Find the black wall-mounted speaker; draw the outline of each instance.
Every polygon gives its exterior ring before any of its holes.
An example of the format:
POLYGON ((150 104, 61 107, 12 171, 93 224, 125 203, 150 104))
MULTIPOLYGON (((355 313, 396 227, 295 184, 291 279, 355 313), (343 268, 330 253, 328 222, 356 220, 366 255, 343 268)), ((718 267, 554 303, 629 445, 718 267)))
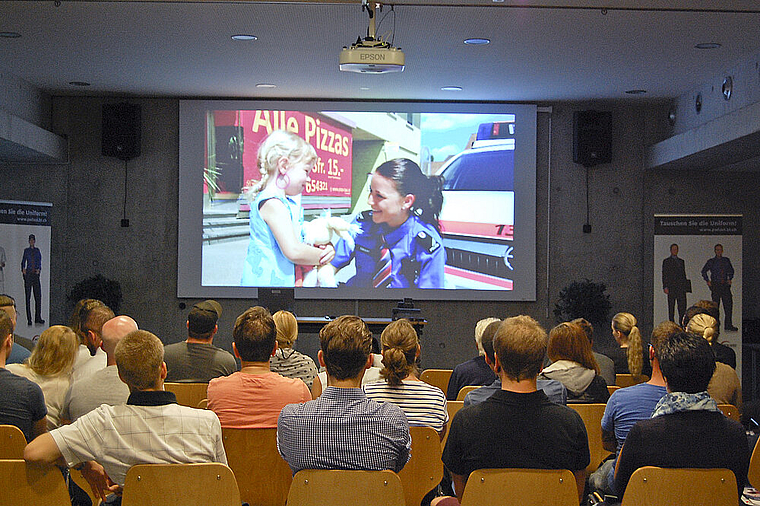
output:
POLYGON ((574 112, 573 117, 573 161, 588 167, 612 161, 612 112, 588 110, 574 112))
POLYGON ((140 155, 141 149, 141 107, 135 104, 123 103, 116 104, 103 104, 102 109, 102 154, 124 160, 129 160, 140 155))

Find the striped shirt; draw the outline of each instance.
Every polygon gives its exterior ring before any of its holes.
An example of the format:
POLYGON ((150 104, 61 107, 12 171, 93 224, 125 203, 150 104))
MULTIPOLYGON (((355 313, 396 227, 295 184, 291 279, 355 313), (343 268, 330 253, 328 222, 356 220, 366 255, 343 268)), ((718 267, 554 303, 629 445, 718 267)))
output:
POLYGON ((426 426, 431 427, 440 432, 448 421, 447 402, 445 396, 441 390, 422 381, 408 380, 403 380, 402 385, 398 386, 390 386, 386 381, 362 385, 367 397, 376 401, 393 403, 401 408, 406 415, 410 426, 426 426))
POLYGON ((270 370, 283 376, 289 378, 294 378, 301 379, 311 390, 314 378, 317 374, 317 368, 315 362, 310 357, 299 352, 291 348, 278 348, 274 356, 270 357, 270 370))

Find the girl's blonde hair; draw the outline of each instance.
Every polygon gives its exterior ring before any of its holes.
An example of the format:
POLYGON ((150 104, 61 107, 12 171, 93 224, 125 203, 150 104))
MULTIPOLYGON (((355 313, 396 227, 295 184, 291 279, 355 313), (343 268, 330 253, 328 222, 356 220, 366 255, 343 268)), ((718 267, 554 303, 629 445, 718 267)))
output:
POLYGON ((292 348, 298 336, 298 325, 295 316, 289 311, 280 310, 272 315, 276 328, 276 338, 279 348, 292 348))
POLYGON ((270 177, 276 173, 279 160, 283 157, 287 158, 290 163, 304 163, 311 166, 316 162, 318 157, 313 146, 297 135, 284 130, 275 130, 267 136, 259 146, 257 161, 257 165, 261 178, 257 181, 252 179, 246 182, 243 191, 249 201, 253 200, 266 186, 270 177))
POLYGON ((379 374, 392 386, 398 386, 402 384, 402 380, 412 373, 417 376, 416 356, 419 340, 416 332, 408 320, 400 319, 390 323, 383 331, 381 335, 382 353, 383 357, 382 361, 383 367, 379 374))
POLYGON ((643 365, 642 352, 643 346, 640 332, 637 326, 637 320, 632 314, 622 312, 616 314, 612 320, 612 325, 614 329, 620 332, 625 336, 628 347, 627 358, 629 373, 635 376, 641 375, 643 365))
POLYGON ((79 340, 76 334, 71 328, 61 325, 55 325, 43 331, 36 346, 25 362, 28 367, 41 376, 52 376, 69 373, 73 366, 79 346, 79 340))
POLYGON ((719 335, 719 327, 716 319, 710 315, 704 314, 696 314, 689 322, 686 331, 701 336, 707 340, 711 344, 713 344, 719 335))

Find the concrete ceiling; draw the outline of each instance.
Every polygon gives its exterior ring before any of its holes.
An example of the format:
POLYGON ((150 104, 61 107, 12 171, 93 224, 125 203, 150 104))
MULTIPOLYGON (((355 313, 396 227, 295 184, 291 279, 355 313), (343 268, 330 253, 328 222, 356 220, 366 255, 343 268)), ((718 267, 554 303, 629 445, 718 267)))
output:
POLYGON ((615 0, 615 8, 603 9, 602 1, 520 0, 402 1, 382 9, 378 34, 393 34, 393 44, 406 52, 407 69, 401 74, 363 75, 339 72, 338 51, 366 33, 368 21, 358 2, 164 1, 67 1, 4 1, 0 2, 0 31, 21 33, 21 38, 0 38, 0 70, 12 73, 51 95, 69 94, 179 97, 258 97, 347 99, 484 100, 546 102, 564 100, 667 100, 682 94, 760 50, 760 4, 753 0, 709 0, 615 0), (492 40, 488 46, 468 46, 462 42, 469 37, 484 37, 492 40), (255 42, 237 42, 229 37, 240 32, 258 36, 255 42), (698 50, 695 43, 720 42, 719 50, 698 50), (441 91, 442 86, 462 86, 461 92, 441 91), (631 96, 625 90, 644 89, 647 94, 631 96), (80 88, 68 83, 85 81, 91 86, 80 88), (256 88, 260 83, 274 84, 277 88, 256 88))

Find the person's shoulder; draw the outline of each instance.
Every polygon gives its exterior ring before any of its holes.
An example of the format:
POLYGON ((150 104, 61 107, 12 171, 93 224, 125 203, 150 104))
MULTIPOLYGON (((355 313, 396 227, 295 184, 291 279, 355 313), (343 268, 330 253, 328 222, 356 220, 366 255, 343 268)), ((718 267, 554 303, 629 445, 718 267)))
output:
POLYGON ((415 222, 411 230, 414 237, 414 241, 425 251, 430 254, 432 254, 439 250, 442 244, 442 240, 438 232, 433 225, 424 222, 415 216, 415 222))
POLYGON ((188 348, 188 343, 185 341, 180 341, 175 343, 165 344, 164 347, 165 357, 167 354, 174 355, 181 354, 187 352, 188 348))
POLYGON ((40 386, 22 374, 18 374, 16 371, 22 372, 27 368, 21 364, 9 364, 4 368, 0 368, 0 371, 6 371, 4 372, 0 372, 0 385, 6 392, 11 389, 15 389, 16 391, 41 392, 40 386))

